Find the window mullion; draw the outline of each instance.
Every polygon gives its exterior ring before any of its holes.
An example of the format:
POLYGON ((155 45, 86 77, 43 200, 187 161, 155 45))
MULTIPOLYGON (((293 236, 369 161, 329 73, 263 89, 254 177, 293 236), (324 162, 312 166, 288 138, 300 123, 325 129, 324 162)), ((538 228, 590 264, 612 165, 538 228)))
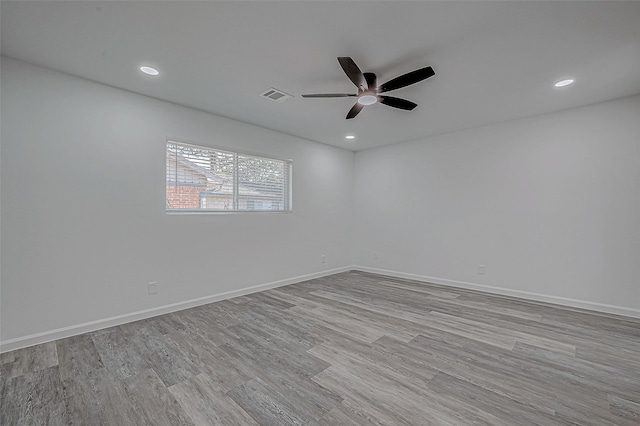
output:
POLYGON ((233 210, 238 212, 239 208, 238 197, 239 187, 238 158, 238 154, 234 152, 234 163, 233 186, 233 210))
POLYGON ((283 196, 284 206, 283 206, 286 211, 291 209, 290 203, 291 193, 291 168, 289 163, 285 163, 284 172, 284 185, 283 187, 284 191, 283 196))

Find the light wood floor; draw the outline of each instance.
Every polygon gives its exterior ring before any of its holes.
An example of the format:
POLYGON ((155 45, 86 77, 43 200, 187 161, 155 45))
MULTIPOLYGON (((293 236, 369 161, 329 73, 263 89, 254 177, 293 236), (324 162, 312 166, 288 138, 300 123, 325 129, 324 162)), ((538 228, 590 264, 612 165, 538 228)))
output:
POLYGON ((65 339, 0 355, 1 425, 292 425, 609 425, 640 425, 640 321, 537 303, 368 274, 351 272, 327 277, 65 339))

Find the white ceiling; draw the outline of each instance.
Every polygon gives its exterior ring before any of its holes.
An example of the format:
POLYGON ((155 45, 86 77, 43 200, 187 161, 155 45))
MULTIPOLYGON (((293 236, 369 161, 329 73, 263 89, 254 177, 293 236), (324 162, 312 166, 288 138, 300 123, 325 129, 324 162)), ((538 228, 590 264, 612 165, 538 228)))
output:
POLYGON ((117 87, 324 143, 357 150, 400 142, 506 120, 560 110, 640 93, 640 2, 525 1, 515 2, 398 2, 261 1, 257 2, 56 2, 1 1, 1 54, 117 87), (436 70, 435 78, 389 93, 420 104, 412 113, 378 105, 367 107, 354 120, 344 120, 355 98, 302 99, 302 93, 353 92, 355 88, 340 68, 336 56, 351 56, 363 71, 377 72, 379 83, 429 64, 436 70), (283 104, 260 98, 260 94, 272 86, 295 96, 283 104), (142 75, 137 68, 144 63, 159 68, 161 75, 153 78, 142 75), (563 89, 553 89, 553 82, 568 77, 576 79, 575 84, 563 89), (345 134, 356 134, 356 141, 345 141, 345 134))

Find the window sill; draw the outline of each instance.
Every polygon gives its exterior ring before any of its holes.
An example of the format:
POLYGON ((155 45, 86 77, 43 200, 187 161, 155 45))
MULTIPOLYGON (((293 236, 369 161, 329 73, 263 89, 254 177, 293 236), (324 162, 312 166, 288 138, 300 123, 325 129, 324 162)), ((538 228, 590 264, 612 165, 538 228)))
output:
POLYGON ((167 210, 165 211, 167 215, 214 215, 245 214, 254 214, 258 213, 267 214, 290 214, 294 211, 290 210, 285 211, 283 210, 279 211, 263 210, 241 210, 237 211, 233 210, 216 210, 182 209, 178 210, 174 209, 172 210, 167 210))

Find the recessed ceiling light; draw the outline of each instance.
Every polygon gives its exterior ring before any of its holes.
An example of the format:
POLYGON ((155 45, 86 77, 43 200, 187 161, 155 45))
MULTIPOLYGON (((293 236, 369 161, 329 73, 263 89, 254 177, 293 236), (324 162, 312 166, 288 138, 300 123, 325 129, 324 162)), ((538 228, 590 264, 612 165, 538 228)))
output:
POLYGON ((567 86, 573 83, 575 81, 572 79, 567 79, 560 81, 556 82, 554 86, 558 88, 567 86))
POLYGON ((154 68, 147 66, 141 66, 140 69, 143 73, 153 76, 155 76, 159 74, 159 71, 154 68))
POLYGON ((356 139, 355 138, 355 136, 353 135, 349 135, 345 136, 345 139, 350 140, 356 139))
POLYGON ((362 104, 363 105, 371 105, 377 102, 377 97, 372 95, 363 95, 358 98, 358 103, 362 104))

